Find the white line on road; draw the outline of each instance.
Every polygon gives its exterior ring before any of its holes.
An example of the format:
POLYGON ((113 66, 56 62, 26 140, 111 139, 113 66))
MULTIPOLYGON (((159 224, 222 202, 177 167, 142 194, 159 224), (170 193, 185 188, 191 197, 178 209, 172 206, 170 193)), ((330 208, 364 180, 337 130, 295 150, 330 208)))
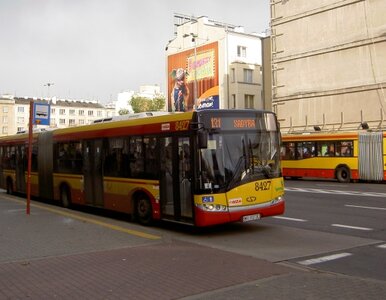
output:
POLYGON ((304 265, 309 265, 326 262, 329 261, 345 257, 353 255, 350 253, 339 253, 337 254, 331 255, 307 260, 298 262, 299 264, 304 265))
POLYGON ((371 197, 377 197, 386 198, 386 193, 368 192, 353 191, 335 190, 322 189, 306 188, 285 187, 285 191, 288 192, 294 192, 315 193, 329 194, 344 195, 359 196, 364 197, 362 196, 371 197))
POLYGON ((386 244, 382 244, 384 245, 378 245, 377 247, 379 248, 386 249, 386 244))
POLYGON ((300 222, 307 222, 307 220, 295 218, 284 217, 280 216, 274 216, 273 218, 286 220, 300 222))
POLYGON ((352 226, 340 224, 331 224, 331 226, 344 228, 349 229, 361 230, 365 231, 369 231, 373 230, 372 228, 360 227, 356 226, 352 226))
POLYGON ((386 210, 386 208, 378 207, 361 206, 353 205, 352 205, 347 204, 344 206, 348 207, 359 208, 369 209, 378 210, 386 210))

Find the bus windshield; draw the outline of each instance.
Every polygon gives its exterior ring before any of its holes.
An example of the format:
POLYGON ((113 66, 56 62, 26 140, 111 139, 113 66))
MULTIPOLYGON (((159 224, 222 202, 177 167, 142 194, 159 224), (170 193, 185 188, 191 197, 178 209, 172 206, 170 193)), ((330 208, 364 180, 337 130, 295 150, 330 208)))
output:
POLYGON ((239 185, 252 181, 260 179, 272 178, 281 176, 279 156, 279 136, 277 131, 247 131, 242 133, 233 131, 222 131, 210 134, 208 140, 208 147, 200 150, 201 167, 200 172, 200 188, 206 190, 226 191, 239 185))

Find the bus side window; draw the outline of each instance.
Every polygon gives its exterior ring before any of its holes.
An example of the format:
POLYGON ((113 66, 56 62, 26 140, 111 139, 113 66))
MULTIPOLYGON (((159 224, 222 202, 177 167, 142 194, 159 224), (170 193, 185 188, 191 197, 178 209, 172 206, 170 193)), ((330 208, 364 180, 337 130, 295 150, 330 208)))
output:
POLYGON ((352 141, 342 141, 337 143, 337 153, 341 154, 339 155, 342 156, 351 156, 353 155, 352 150, 352 141))
POLYGON ((281 148, 281 159, 292 160, 296 159, 295 158, 295 144, 291 142, 285 142, 287 143, 283 143, 283 145, 281 148))
POLYGON ((155 179, 159 177, 158 166, 158 162, 156 154, 157 154, 157 139, 154 137, 144 137, 145 155, 145 161, 144 159, 146 177, 149 179, 155 179))
POLYGON ((130 171, 131 177, 139 177, 143 176, 144 168, 144 158, 142 137, 133 137, 131 138, 130 139, 130 171))

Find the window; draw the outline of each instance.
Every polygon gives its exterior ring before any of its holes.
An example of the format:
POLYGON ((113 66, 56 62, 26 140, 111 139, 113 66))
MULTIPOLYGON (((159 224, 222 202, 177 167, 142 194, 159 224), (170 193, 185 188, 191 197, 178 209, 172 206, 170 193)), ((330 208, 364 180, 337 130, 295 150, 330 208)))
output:
POLYGON ((105 176, 120 177, 128 177, 130 173, 129 165, 128 160, 129 162, 129 139, 119 138, 109 138, 105 146, 105 153, 104 168, 103 168, 105 176))
POLYGON ((65 109, 59 109, 59 114, 61 115, 65 115, 65 109))
POLYGON ((61 125, 65 125, 66 124, 66 120, 64 119, 59 119, 59 124, 61 125))
POLYGON ((158 162, 156 153, 157 147, 157 139, 154 137, 144 137, 143 142, 144 142, 145 154, 145 168, 146 178, 151 179, 156 179, 159 177, 158 170, 158 162))
POLYGON ((79 116, 84 116, 84 110, 79 110, 79 116))
POLYGON ((69 111, 69 115, 75 115, 75 109, 70 109, 69 111))
POLYGON ((232 106, 233 104, 232 108, 236 108, 236 96, 237 95, 233 94, 231 96, 232 102, 232 106))
POLYGON ((56 112, 55 108, 51 108, 51 114, 55 114, 55 110, 56 112))
POLYGON ((2 132, 3 134, 7 134, 8 132, 8 127, 7 126, 3 126, 2 128, 2 132))
POLYGON ((93 116, 94 115, 94 111, 90 110, 88 112, 88 116, 93 116))
POLYGON ((3 124, 7 124, 8 122, 8 117, 7 116, 3 116, 2 121, 3 124))
POLYGON ((24 117, 17 117, 17 123, 20 124, 24 124, 24 117))
POLYGON ((80 119, 79 121, 79 125, 84 125, 85 124, 84 119, 80 119))
POLYGON ((254 95, 247 95, 247 93, 244 97, 245 103, 245 108, 254 108, 254 95))
POLYGON ((17 127, 17 132, 23 132, 24 131, 24 127, 17 127))
POLYGON ((245 59, 246 55, 246 47, 244 46, 237 46, 237 56, 240 57, 244 57, 245 59))
POLYGON ((75 126, 75 119, 69 119, 69 126, 75 126))
POLYGON ((140 177, 143 175, 144 169, 144 158, 143 147, 142 138, 140 137, 133 137, 131 138, 130 139, 130 147, 129 151, 130 159, 130 166, 131 176, 134 177, 140 177))
POLYGON ((236 79, 235 78, 235 70, 236 69, 232 68, 230 74, 231 78, 231 82, 234 83, 236 79))
POLYGON ((65 142, 63 143, 58 143, 55 147, 55 151, 54 155, 55 157, 54 161, 55 165, 54 169, 58 172, 66 172, 76 174, 82 174, 82 146, 81 142, 65 142))
POLYGON ((17 109, 18 113, 24 113, 24 107, 23 106, 19 106, 17 109))
POLYGON ((245 69, 243 70, 244 78, 244 82, 247 83, 253 83, 253 70, 249 69, 245 69))
POLYGON ((97 115, 98 117, 102 117, 102 111, 97 111, 97 115))

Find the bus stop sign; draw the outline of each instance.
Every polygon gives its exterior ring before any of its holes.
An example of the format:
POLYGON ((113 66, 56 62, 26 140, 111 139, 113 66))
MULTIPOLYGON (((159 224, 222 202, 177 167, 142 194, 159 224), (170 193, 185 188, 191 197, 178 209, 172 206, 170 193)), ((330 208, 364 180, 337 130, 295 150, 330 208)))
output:
POLYGON ((48 104, 38 103, 34 103, 34 107, 33 112, 34 110, 33 117, 33 124, 40 125, 50 125, 50 105, 48 104))

